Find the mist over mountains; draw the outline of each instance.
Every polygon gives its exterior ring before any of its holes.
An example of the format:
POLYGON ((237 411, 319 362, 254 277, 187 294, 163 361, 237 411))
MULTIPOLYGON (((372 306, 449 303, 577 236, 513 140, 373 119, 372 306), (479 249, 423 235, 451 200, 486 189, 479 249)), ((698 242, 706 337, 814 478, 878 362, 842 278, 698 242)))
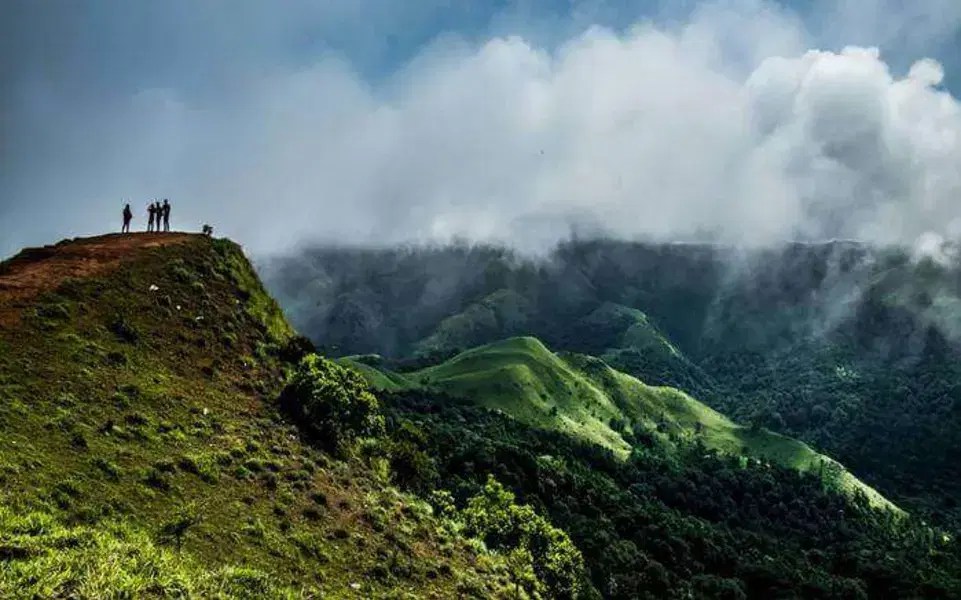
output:
MULTIPOLYGON (((920 329, 932 325, 948 338, 956 339, 958 328, 949 308, 957 294, 957 263, 952 245, 939 242, 920 249, 874 246, 856 241, 802 242, 752 249, 728 245, 693 243, 621 242, 614 238, 573 238, 556 246, 547 256, 532 257, 498 245, 461 242, 451 245, 382 247, 318 246, 260 263, 264 277, 301 329, 321 340, 341 339, 331 328, 349 323, 360 329, 342 337, 346 345, 389 355, 410 352, 412 344, 429 334, 443 318, 462 311, 475 301, 506 287, 532 301, 530 312, 569 313, 601 301, 637 306, 657 317, 670 334, 692 351, 723 337, 731 314, 775 316, 792 338, 805 339, 837 335, 875 293, 893 306, 914 316, 920 329), (376 336, 365 342, 364 330, 376 330, 376 336), (415 310, 399 313, 392 311, 399 304, 415 310), (342 318, 346 310, 352 317, 340 324, 333 317, 342 318), (677 311, 679 301, 686 310, 677 311)), ((789 341, 771 336, 772 322, 764 322, 765 334, 751 342, 750 323, 741 322, 743 342, 765 346, 789 341)))

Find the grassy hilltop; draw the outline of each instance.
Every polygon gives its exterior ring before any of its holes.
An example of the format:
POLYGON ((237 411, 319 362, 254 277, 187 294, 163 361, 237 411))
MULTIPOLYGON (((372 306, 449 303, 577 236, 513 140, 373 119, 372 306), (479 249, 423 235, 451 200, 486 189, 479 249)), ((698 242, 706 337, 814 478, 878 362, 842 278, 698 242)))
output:
POLYGON ((874 506, 901 513, 900 509, 852 475, 834 460, 816 452, 801 442, 766 430, 738 425, 680 390, 668 387, 651 387, 631 376, 612 369, 603 360, 585 355, 553 353, 534 337, 517 337, 471 349, 435 366, 403 374, 378 369, 355 358, 348 358, 343 361, 361 370, 373 386, 391 391, 427 387, 472 400, 486 408, 500 411, 527 424, 564 433, 608 448, 624 458, 630 453, 635 432, 684 443, 701 442, 705 447, 730 455, 757 458, 803 472, 817 473, 830 486, 848 494, 864 493, 874 506))
POLYGON ((7 597, 380 597, 452 597, 467 590, 482 596, 500 595, 500 562, 469 547, 459 535, 448 532, 426 503, 396 490, 385 476, 358 460, 342 460, 317 449, 278 411, 276 400, 285 384, 284 352, 294 334, 276 304, 266 293, 238 245, 195 235, 141 235, 82 239, 24 252, 0 266, 0 596, 7 597))

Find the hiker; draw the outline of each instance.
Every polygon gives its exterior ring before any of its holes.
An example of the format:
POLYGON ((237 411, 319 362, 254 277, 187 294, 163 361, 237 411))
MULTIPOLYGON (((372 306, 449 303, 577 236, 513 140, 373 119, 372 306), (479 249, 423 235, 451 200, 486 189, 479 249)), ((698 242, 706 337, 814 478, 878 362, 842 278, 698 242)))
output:
POLYGON ((163 218, 163 229, 166 233, 170 231, 169 222, 171 207, 167 199, 165 197, 163 205, 161 209, 163 218))
POLYGON ((123 222, 122 233, 130 233, 130 223, 133 215, 128 202, 123 209, 123 222))
POLYGON ((148 223, 147 232, 151 232, 154 230, 154 226, 156 214, 155 204, 151 202, 148 206, 148 223))

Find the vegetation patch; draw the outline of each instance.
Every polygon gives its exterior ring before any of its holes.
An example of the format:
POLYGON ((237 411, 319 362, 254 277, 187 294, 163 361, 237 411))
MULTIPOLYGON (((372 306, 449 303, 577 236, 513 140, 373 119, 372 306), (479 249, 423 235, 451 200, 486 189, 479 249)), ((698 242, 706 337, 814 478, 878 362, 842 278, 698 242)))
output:
MULTIPOLYGON (((387 385, 387 392, 424 387, 467 398, 485 407, 501 411, 530 425, 559 431, 606 447, 625 458, 641 439, 652 436, 675 445, 697 441, 706 447, 734 456, 746 456, 821 476, 824 485, 851 495, 865 495, 873 505, 901 514, 900 510, 876 491, 853 476, 834 460, 815 452, 805 444, 764 429, 740 426, 681 391, 672 388, 648 386, 631 376, 614 370, 601 359, 572 353, 555 354, 534 338, 524 337, 497 342, 467 351, 441 364, 404 375, 407 386, 387 385)), ((374 387, 385 380, 395 382, 387 374, 367 378, 374 387)), ((357 371, 366 376, 374 368, 366 365, 357 371)))

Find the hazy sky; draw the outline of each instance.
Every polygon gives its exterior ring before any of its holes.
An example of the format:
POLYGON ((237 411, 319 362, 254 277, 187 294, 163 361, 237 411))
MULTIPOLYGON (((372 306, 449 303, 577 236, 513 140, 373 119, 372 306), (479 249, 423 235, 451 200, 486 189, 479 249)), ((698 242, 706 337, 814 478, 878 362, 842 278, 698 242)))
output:
POLYGON ((961 94, 961 3, 956 0, 807 0, 788 6, 753 0, 718 2, 629 2, 625 0, 408 0, 164 0, 3 0, 0 4, 0 257, 26 246, 118 228, 124 199, 135 208, 134 228, 143 229, 148 198, 171 198, 175 228, 198 230, 206 221, 260 255, 309 239, 367 243, 460 237, 507 241, 522 248, 542 248, 577 225, 629 237, 689 238, 701 234, 728 241, 765 242, 791 238, 848 237, 907 243, 961 233, 961 107, 949 91, 961 94))

